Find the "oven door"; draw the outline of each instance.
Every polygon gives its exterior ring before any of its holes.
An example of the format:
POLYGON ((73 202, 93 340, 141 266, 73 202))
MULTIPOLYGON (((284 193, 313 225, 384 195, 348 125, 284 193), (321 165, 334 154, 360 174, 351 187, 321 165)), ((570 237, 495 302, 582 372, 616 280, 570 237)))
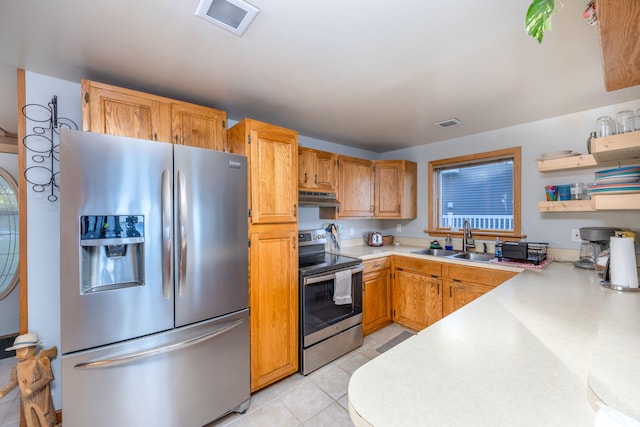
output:
POLYGON ((335 284, 335 273, 341 270, 301 276, 300 283, 301 335, 303 339, 302 347, 306 348, 313 344, 362 322, 362 289, 363 267, 360 265, 350 269, 352 273, 352 285, 351 289, 352 303, 348 304, 338 305, 333 301, 335 284))

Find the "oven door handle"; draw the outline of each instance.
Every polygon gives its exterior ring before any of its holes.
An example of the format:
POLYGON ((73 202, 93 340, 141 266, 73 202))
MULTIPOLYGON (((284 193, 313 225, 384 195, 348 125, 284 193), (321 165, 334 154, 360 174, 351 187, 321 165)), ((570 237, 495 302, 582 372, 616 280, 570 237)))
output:
MULTIPOLYGON (((315 276, 305 277, 303 279, 303 285, 305 286, 310 285, 321 282, 335 279, 335 273, 326 275, 320 276, 313 277, 315 276)), ((353 275, 354 274, 361 272, 365 269, 361 265, 351 270, 353 275)))

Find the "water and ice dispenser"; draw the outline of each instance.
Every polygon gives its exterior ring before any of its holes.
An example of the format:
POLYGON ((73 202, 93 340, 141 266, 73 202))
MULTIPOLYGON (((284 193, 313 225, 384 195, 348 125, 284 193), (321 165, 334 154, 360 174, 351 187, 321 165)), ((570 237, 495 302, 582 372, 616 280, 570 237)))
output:
POLYGON ((81 272, 81 294, 138 286, 144 285, 144 215, 92 215, 80 217, 81 272))

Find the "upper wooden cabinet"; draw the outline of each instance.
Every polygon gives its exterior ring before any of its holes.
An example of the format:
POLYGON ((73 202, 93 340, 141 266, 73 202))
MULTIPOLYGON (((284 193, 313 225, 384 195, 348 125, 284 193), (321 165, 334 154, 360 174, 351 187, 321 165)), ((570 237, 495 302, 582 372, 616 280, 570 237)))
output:
POLYGON ((249 195, 250 220, 252 224, 297 223, 297 179, 298 157, 297 132, 292 130, 250 119, 244 119, 229 130, 228 135, 230 152, 248 155, 249 183, 250 190, 249 195))
POLYGON ((177 144, 212 149, 220 151, 227 151, 226 113, 221 111, 201 106, 182 103, 171 103, 171 109, 173 142, 177 144))
POLYGON ((340 204, 337 215, 339 217, 359 217, 364 218, 373 217, 374 211, 374 161, 367 160, 341 155, 338 159, 338 189, 337 193, 340 204))
POLYGON ((597 13, 605 84, 606 91, 612 91, 640 84, 640 25, 640 2, 636 0, 597 0, 595 4, 597 13))
POLYGON ((381 218, 415 219, 417 215, 416 198, 417 200, 417 164, 406 160, 380 160, 375 162, 375 179, 374 184, 375 192, 374 217, 381 218))
POLYGON ((87 80, 82 80, 83 101, 82 105, 83 123, 83 130, 100 133, 169 142, 222 151, 226 151, 226 112, 150 94, 87 80))
POLYGON ((319 191, 334 192, 336 188, 337 172, 337 154, 326 152, 304 147, 298 147, 298 190, 307 191, 319 191))

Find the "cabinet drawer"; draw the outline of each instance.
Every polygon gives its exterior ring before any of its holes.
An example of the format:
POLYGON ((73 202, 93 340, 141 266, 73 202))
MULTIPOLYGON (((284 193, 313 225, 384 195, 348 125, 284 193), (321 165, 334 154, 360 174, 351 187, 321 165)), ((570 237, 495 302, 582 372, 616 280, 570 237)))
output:
POLYGON ((394 268, 399 268, 405 270, 417 272, 424 274, 429 275, 440 277, 442 273, 442 265, 441 263, 428 260, 406 257, 398 256, 394 258, 394 268))
POLYGON ((364 274, 371 272, 379 270, 386 269, 390 268, 391 262, 389 257, 383 257, 381 258, 377 258, 364 261, 363 260, 364 274))
POLYGON ((497 286, 517 274, 516 273, 507 271, 475 267, 470 267, 455 265, 448 265, 448 273, 449 279, 482 284, 492 286, 497 286))

